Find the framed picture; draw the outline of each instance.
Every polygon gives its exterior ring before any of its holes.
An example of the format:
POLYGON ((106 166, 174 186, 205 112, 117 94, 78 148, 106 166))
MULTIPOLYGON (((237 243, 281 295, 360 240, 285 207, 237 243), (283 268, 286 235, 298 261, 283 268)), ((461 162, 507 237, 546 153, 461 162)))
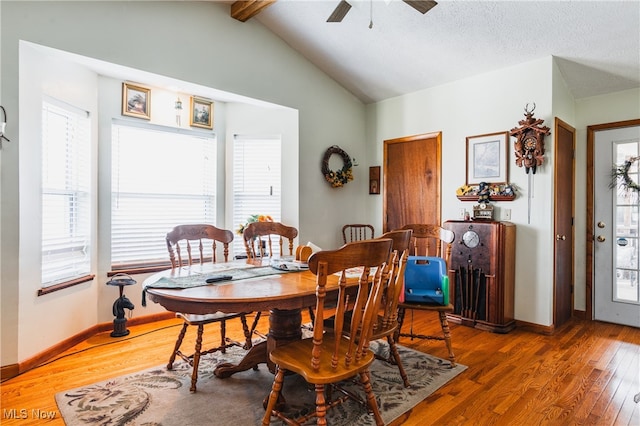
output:
POLYGON ((369 194, 380 194, 380 176, 381 166, 374 166, 369 168, 369 194))
POLYGON ((508 175, 508 137, 509 135, 507 131, 497 133, 466 137, 466 185, 476 185, 482 182, 491 183, 507 183, 508 175))
POLYGON ((212 101, 192 96, 190 104, 190 126, 211 129, 213 128, 213 103, 212 101))
POLYGON ((150 89, 143 87, 127 83, 123 83, 122 104, 122 115, 130 116, 150 120, 150 89))

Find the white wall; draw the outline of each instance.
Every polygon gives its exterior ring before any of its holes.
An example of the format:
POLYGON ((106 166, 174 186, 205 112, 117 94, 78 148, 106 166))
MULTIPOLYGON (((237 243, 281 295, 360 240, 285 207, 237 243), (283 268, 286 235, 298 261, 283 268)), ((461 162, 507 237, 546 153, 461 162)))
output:
MULTIPOLYGON (((45 297, 36 297, 41 281, 41 253, 42 217, 40 191, 42 179, 41 166, 42 102, 45 95, 89 112, 92 119, 92 139, 96 141, 97 131, 97 76, 84 68, 41 55, 33 49, 21 49, 20 68, 25 70, 20 79, 20 114, 31 118, 20 122, 19 167, 28 173, 22 173, 19 180, 20 194, 19 210, 21 215, 20 226, 18 293, 20 343, 18 356, 22 359, 96 324, 96 287, 84 282, 68 294, 58 293, 45 297), (42 324, 56 324, 44 333, 42 324)), ((92 152, 93 170, 96 170, 96 143, 94 142, 92 152)), ((91 248, 92 252, 97 253, 95 241, 91 248)), ((93 219, 94 236, 96 213, 93 219)), ((97 206, 94 195, 92 205, 97 206)), ((96 271, 94 261, 92 270, 96 271)))
MULTIPOLYGON (((339 229, 345 221, 366 217, 366 208, 349 208, 365 202, 368 169, 365 164, 355 170, 356 180, 340 190, 331 190, 320 172, 320 164, 325 148, 337 143, 354 156, 364 156, 365 113, 363 104, 256 21, 242 23, 229 18, 229 5, 209 2, 27 2, 1 1, 0 36, 2 106, 7 108, 9 119, 7 137, 13 142, 3 145, 1 171, 2 175, 0 224, 2 232, 1 293, 1 365, 8 365, 26 359, 75 333, 109 317, 114 296, 105 288, 104 264, 98 267, 99 275, 94 282, 39 297, 32 291, 39 286, 39 279, 29 274, 28 265, 37 265, 39 249, 30 245, 21 246, 29 223, 22 221, 19 207, 25 198, 35 196, 19 191, 19 172, 40 168, 36 161, 17 149, 24 144, 27 148, 32 140, 18 132, 32 125, 34 116, 18 107, 23 105, 19 95, 19 78, 19 39, 110 63, 282 105, 299 111, 299 152, 290 156, 300 171, 299 212, 286 214, 300 217, 299 240, 313 240, 325 248, 339 245, 339 229)), ((98 90, 116 90, 101 82, 92 89, 94 97, 98 90)))
MULTIPOLYGON (((584 311, 585 307, 584 303, 585 293, 584 278, 586 257, 583 234, 577 234, 576 229, 583 229, 585 220, 584 205, 578 210, 579 206, 577 200, 584 199, 586 190, 585 185, 576 185, 574 187, 574 290, 574 310, 580 310, 584 311)), ((575 128, 576 117, 575 110, 575 102, 569 91, 556 62, 553 62, 553 106, 554 116, 560 119, 575 128)), ((550 168, 554 167, 555 159, 553 155, 555 147, 555 134, 554 123, 547 124, 550 128, 551 133, 548 138, 549 142, 547 149, 550 161, 550 168)), ((582 168, 577 159, 574 168, 574 182, 586 182, 578 176, 578 169, 582 168)), ((554 228, 550 229, 553 233, 554 228)))
POLYGON ((577 130, 580 135, 579 139, 586 150, 586 136, 587 126, 636 119, 640 118, 640 89, 633 89, 609 94, 581 99, 576 101, 577 130))
MULTIPOLYGON (((535 117, 544 119, 547 126, 553 123, 552 84, 552 57, 535 61, 380 102, 368 107, 368 120, 372 123, 368 139, 371 147, 369 152, 376 157, 369 159, 373 163, 382 164, 383 140, 431 132, 442 132, 442 221, 457 219, 460 208, 471 210, 474 203, 458 201, 455 190, 465 183, 465 161, 466 137, 509 130, 518 126, 518 121, 524 119, 524 108, 527 103, 536 102, 535 117)), ((523 169, 515 166, 514 155, 509 153, 509 181, 518 188, 518 197, 513 202, 495 202, 498 219, 502 208, 512 209, 512 220, 517 226, 515 315, 517 319, 547 326, 552 320, 551 301, 552 270, 539 265, 552 265, 550 248, 552 223, 551 189, 553 174, 549 160, 539 168, 533 180, 531 220, 528 224, 528 179, 523 169)), ((382 224, 381 206, 377 206, 375 223, 382 224)))

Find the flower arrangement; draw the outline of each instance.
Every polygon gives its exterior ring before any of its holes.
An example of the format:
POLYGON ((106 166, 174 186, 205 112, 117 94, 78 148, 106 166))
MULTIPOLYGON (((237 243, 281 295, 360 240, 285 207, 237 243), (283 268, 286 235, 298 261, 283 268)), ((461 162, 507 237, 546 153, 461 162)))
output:
POLYGON ((353 179, 352 171, 351 168, 346 169, 344 168, 335 172, 331 171, 326 175, 325 174, 325 179, 330 183, 332 187, 336 188, 337 187, 341 187, 345 184, 353 179))
POLYGON ((350 156, 343 150, 335 145, 326 150, 324 155, 321 170, 326 180, 330 183, 333 188, 342 187, 348 182, 354 180, 352 169, 353 165, 350 156), (336 154, 340 155, 343 161, 343 166, 339 171, 334 171, 329 168, 329 160, 332 154, 336 154))
POLYGON ((273 218, 271 216, 267 215, 254 214, 254 215, 249 216, 246 223, 244 224, 240 224, 239 228, 236 231, 237 234, 242 235, 245 229, 249 223, 260 222, 273 222, 273 218))

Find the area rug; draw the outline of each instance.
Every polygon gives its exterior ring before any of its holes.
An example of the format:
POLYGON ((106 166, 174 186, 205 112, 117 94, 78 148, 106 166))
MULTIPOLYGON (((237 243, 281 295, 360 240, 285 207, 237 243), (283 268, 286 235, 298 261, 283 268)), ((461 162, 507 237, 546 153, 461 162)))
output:
MULTIPOLYGON (((272 384, 273 376, 263 364, 257 371, 251 370, 238 373, 226 379, 217 379, 212 372, 220 362, 236 362, 245 354, 241 348, 231 348, 226 354, 216 353, 201 358, 196 394, 189 393, 191 370, 186 362, 175 363, 173 372, 166 370, 165 365, 56 394, 55 399, 67 426, 102 425, 153 426, 194 425, 260 425, 264 411, 262 403, 272 384)), ((385 424, 389 424, 466 369, 462 364, 450 369, 449 362, 399 345, 399 350, 411 384, 409 388, 404 387, 396 366, 379 360, 374 361, 371 371, 372 384, 385 424)), ((290 412, 305 414, 314 408, 315 392, 297 375, 286 376, 283 390, 290 412)), ((373 418, 362 405, 350 400, 328 411, 328 424, 337 426, 374 425, 373 418)), ((379 340, 371 344, 372 349, 384 357, 388 354, 388 346, 379 340)), ((362 394, 361 387, 353 383, 346 383, 355 393, 362 394)), ((283 424, 278 419, 272 419, 272 425, 283 424)), ((315 424, 315 418, 308 423, 315 424)))

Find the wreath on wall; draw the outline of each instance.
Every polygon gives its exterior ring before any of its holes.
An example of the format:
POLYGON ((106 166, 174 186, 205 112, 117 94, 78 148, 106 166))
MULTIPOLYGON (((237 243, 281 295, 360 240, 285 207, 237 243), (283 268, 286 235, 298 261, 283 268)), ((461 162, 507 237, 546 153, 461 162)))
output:
POLYGON ((612 182, 610 187, 613 188, 617 186, 618 181, 620 181, 620 185, 627 191, 640 192, 640 185, 629 176, 629 172, 632 165, 640 159, 637 155, 636 157, 632 157, 627 160, 620 166, 614 166, 612 174, 612 182))
POLYGON ((334 145, 327 149, 323 157, 321 170, 326 180, 330 183, 333 188, 341 187, 354 179, 352 171, 353 164, 350 157, 346 152, 336 145, 334 145), (334 154, 339 155, 343 161, 343 166, 339 171, 334 171, 329 168, 329 163, 330 157, 334 154))

